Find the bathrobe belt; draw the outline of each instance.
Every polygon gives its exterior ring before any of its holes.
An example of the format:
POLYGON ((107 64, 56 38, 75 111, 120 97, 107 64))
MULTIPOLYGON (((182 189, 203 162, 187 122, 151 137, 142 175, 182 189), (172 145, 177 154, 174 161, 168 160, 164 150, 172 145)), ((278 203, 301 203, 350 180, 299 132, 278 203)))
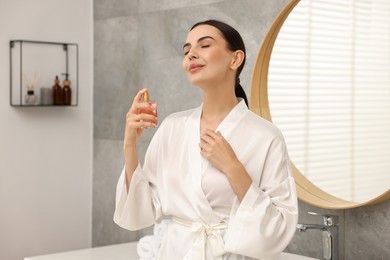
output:
POLYGON ((224 247, 224 243, 221 235, 221 231, 227 228, 227 224, 223 222, 216 224, 210 225, 200 222, 195 222, 174 217, 172 217, 172 222, 176 223, 183 226, 190 228, 193 233, 195 233, 195 237, 191 248, 184 258, 185 259, 204 260, 209 259, 222 260, 222 257, 225 252, 224 247), (207 255, 210 250, 206 251, 206 247, 211 249, 212 255, 210 256, 207 255))

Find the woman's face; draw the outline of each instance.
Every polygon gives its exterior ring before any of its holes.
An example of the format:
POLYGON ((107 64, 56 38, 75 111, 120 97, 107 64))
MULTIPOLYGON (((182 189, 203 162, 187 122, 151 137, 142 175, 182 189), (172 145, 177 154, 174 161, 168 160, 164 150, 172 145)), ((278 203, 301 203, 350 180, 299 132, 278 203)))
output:
POLYGON ((183 49, 184 58, 182 63, 184 71, 185 71, 190 82, 195 85, 199 85, 226 80, 228 73, 235 73, 231 69, 231 65, 234 58, 234 53, 227 48, 227 43, 217 28, 207 25, 199 25, 190 31, 187 37, 186 43, 184 44, 183 49))

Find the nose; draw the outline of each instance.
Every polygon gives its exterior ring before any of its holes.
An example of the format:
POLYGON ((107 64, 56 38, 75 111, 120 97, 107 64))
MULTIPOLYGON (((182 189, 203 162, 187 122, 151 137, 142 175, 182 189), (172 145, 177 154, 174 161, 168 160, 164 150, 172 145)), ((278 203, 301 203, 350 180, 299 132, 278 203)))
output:
POLYGON ((198 57, 197 53, 191 50, 190 50, 187 56, 188 56, 189 60, 197 59, 198 57))

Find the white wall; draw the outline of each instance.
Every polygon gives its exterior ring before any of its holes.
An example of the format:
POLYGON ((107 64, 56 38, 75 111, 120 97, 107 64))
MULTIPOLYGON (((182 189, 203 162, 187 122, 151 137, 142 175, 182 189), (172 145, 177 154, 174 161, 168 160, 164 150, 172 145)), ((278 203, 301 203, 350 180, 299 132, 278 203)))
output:
POLYGON ((24 256, 28 256, 89 247, 91 242, 92 167, 93 109, 93 0, 0 0, 0 259, 9 260, 23 259, 24 256), (79 43, 79 105, 75 107, 56 107, 18 108, 9 106, 9 43, 10 39, 23 39, 62 42, 72 42, 79 43))

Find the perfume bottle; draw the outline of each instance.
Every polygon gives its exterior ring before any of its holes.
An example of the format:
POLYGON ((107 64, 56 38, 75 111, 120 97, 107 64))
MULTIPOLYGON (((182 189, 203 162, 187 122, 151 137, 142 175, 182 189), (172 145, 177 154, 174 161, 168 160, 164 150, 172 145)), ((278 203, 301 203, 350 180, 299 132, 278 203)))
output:
POLYGON ((152 100, 150 100, 150 97, 148 91, 145 91, 143 95, 143 102, 148 102, 151 106, 152 110, 147 110, 145 109, 141 110, 141 113, 144 113, 153 115, 157 117, 157 105, 156 101, 152 100))

